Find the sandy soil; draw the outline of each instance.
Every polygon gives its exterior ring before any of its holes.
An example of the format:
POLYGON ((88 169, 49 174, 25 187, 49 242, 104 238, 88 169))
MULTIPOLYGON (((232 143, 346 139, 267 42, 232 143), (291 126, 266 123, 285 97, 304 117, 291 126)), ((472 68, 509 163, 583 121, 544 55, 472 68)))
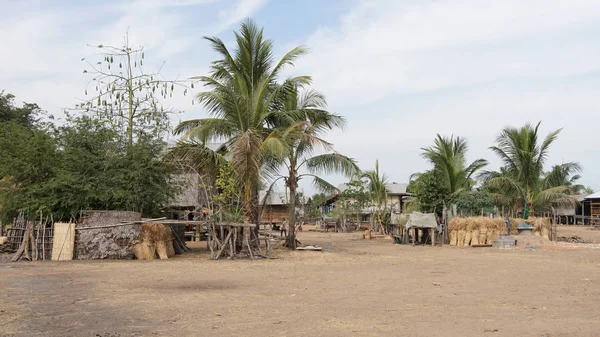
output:
POLYGON ((315 243, 331 250, 322 252, 276 252, 277 259, 261 260, 210 261, 204 251, 163 261, 93 261, 0 263, 0 336, 363 336, 600 336, 600 250, 586 247, 566 246, 548 246, 543 249, 496 250, 489 248, 468 248, 395 245, 386 240, 362 240, 360 233, 347 234, 302 232, 302 243, 315 243))

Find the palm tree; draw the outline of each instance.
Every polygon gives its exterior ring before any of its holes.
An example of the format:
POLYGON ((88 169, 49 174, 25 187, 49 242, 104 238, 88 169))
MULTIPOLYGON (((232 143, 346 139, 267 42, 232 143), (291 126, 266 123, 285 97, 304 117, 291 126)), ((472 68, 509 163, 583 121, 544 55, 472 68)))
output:
POLYGON ((384 173, 380 173, 379 168, 379 163, 377 159, 376 161, 374 170, 365 171, 360 178, 367 179, 368 183, 368 190, 371 196, 371 200, 374 204, 376 208, 376 218, 378 225, 378 229, 380 233, 383 233, 383 218, 385 214, 385 208, 387 200, 387 195, 388 191, 386 187, 388 179, 384 173))
MULTIPOLYGON (((564 185, 565 181, 560 177, 556 179, 559 174, 551 173, 545 177, 544 170, 544 165, 548 155, 550 146, 556 140, 561 129, 553 131, 547 135, 540 144, 540 138, 539 129, 541 122, 534 126, 529 123, 520 128, 508 127, 502 130, 496 140, 497 145, 489 148, 500 157, 504 164, 503 170, 499 172, 483 172, 480 176, 485 180, 487 185, 520 202, 524 207, 523 217, 528 217, 528 212, 532 212, 549 207, 552 202, 557 202, 565 204, 573 204, 574 200, 569 197, 569 186, 564 185)), ((564 165, 560 174, 577 172, 581 169, 575 163, 569 163, 564 165)))
POLYGON ((282 157, 288 153, 287 144, 280 138, 280 131, 275 129, 281 117, 279 105, 286 88, 297 85, 309 84, 310 78, 306 76, 299 76, 286 80, 287 86, 276 83, 284 67, 293 65, 293 62, 307 51, 304 47, 296 47, 283 56, 276 64, 273 57, 273 42, 263 38, 263 29, 259 29, 250 19, 241 24, 240 31, 235 33, 236 41, 236 49, 231 53, 220 39, 213 37, 205 37, 220 56, 211 66, 210 76, 201 76, 194 78, 202 83, 207 90, 198 94, 196 98, 208 111, 210 118, 195 119, 182 122, 175 130, 176 134, 184 134, 184 138, 191 138, 203 143, 224 141, 231 156, 230 162, 240 181, 246 212, 253 223, 258 223, 258 191, 261 180, 267 173, 265 164, 268 159, 274 157, 282 157))
POLYGON ((549 172, 546 173, 543 179, 543 183, 545 188, 564 186, 568 187, 571 194, 579 194, 585 192, 585 186, 577 183, 581 176, 579 173, 582 171, 581 166, 575 162, 569 162, 558 165, 554 165, 549 172))
POLYGON ((433 147, 423 148, 422 157, 432 163, 435 169, 438 169, 449 187, 449 200, 455 199, 460 193, 471 190, 475 183, 473 176, 476 172, 486 166, 489 163, 484 159, 477 159, 467 166, 466 163, 466 154, 468 149, 468 145, 466 139, 452 136, 448 138, 437 134, 433 147))
POLYGON ((285 176, 279 176, 271 185, 265 197, 267 198, 272 188, 279 179, 284 179, 286 186, 289 191, 289 229, 287 233, 286 246, 292 249, 296 249, 296 236, 295 232, 296 218, 297 190, 299 182, 303 177, 311 177, 315 186, 319 189, 325 191, 332 191, 336 188, 319 176, 323 174, 340 173, 349 177, 359 172, 358 167, 353 159, 333 151, 333 145, 322 138, 324 133, 335 128, 343 128, 345 124, 344 117, 326 111, 326 101, 324 96, 315 90, 306 90, 302 96, 297 86, 291 90, 287 91, 286 98, 282 105, 282 116, 280 128, 290 146, 289 151, 283 161, 287 171, 285 176), (317 150, 327 151, 323 154, 313 155, 317 150), (301 169, 308 173, 300 173, 301 169))

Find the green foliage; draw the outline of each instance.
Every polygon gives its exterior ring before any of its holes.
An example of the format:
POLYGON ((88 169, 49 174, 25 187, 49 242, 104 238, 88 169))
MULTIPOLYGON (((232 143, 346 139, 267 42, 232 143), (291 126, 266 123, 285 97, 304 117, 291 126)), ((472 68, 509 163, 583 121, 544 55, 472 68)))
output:
POLYGON ((468 146, 466 139, 459 137, 444 137, 438 134, 432 147, 423 148, 422 156, 429 161, 440 174, 441 179, 445 180, 445 185, 448 186, 448 194, 447 199, 451 201, 455 200, 461 193, 471 191, 475 183, 473 178, 475 173, 482 168, 487 165, 487 161, 483 159, 478 159, 467 166, 466 157, 468 146))
POLYGON ((223 221, 231 222, 235 221, 239 222, 243 221, 243 216, 241 208, 239 206, 239 201, 241 196, 237 176, 230 163, 226 161, 222 161, 219 165, 219 173, 215 183, 217 189, 217 193, 213 195, 213 202, 217 207, 217 211, 223 221))
POLYGON ((282 158, 287 155, 287 145, 282 139, 281 131, 274 128, 279 120, 282 95, 289 89, 298 85, 309 84, 310 77, 300 76, 287 79, 284 84, 277 82, 284 68, 292 65, 295 60, 307 51, 300 46, 286 53, 278 62, 274 59, 273 41, 263 38, 263 30, 250 20, 245 20, 236 34, 236 46, 231 52, 218 37, 206 37, 212 47, 219 55, 219 59, 212 62, 210 76, 201 76, 194 78, 203 84, 207 91, 199 93, 196 97, 209 113, 211 117, 182 122, 175 131, 188 139, 195 140, 202 144, 209 142, 226 142, 231 156, 231 165, 238 176, 246 207, 252 222, 258 222, 258 190, 266 177, 273 174, 273 166, 267 164, 272 157, 282 158))
POLYGON ((527 124, 519 128, 511 127, 504 128, 498 136, 496 141, 496 145, 491 147, 492 151, 497 154, 504 164, 499 172, 491 171, 484 172, 480 175, 489 191, 495 192, 499 199, 505 202, 512 200, 512 207, 528 207, 528 213, 548 210, 554 202, 567 205, 574 205, 577 201, 571 197, 575 181, 579 178, 576 174, 580 172, 580 166, 576 163, 566 163, 554 168, 548 173, 544 173, 544 165, 547 159, 550 147, 557 139, 560 129, 553 131, 542 140, 539 131, 541 122, 536 125, 527 124))
POLYGON ((481 215, 482 209, 484 214, 491 214, 494 210, 494 201, 488 192, 482 191, 472 191, 474 192, 463 193, 456 199, 455 203, 457 207, 457 212, 465 216, 470 216, 481 215))
POLYGON ((323 206, 328 198, 325 194, 325 193, 320 192, 322 193, 317 193, 308 199, 306 206, 307 213, 309 217, 313 218, 321 216, 321 206, 323 206))
POLYGON ((359 179, 355 179, 350 181, 347 185, 347 189, 343 191, 340 195, 338 206, 340 208, 345 212, 359 216, 361 211, 366 207, 370 206, 371 202, 372 196, 369 190, 367 189, 365 181, 359 179))
POLYGON ((54 174, 54 165, 56 161, 54 141, 43 124, 37 122, 37 117, 41 112, 38 106, 34 104, 25 104, 21 107, 14 106, 14 96, 2 92, 0 94, 0 214, 2 222, 8 222, 21 208, 38 207, 39 202, 35 197, 37 191, 33 186, 39 185, 54 174))
POLYGON ((7 93, 6 95, 3 89, 0 93, 0 123, 6 123, 10 122, 23 127, 32 128, 37 121, 37 117, 41 112, 39 108, 36 104, 30 104, 26 103, 21 107, 14 106, 14 95, 7 93))
MULTIPOLYGON (((141 134, 137 142, 128 148, 113 125, 99 119, 84 115, 74 118, 69 118, 66 124, 58 127, 41 125, 37 123, 20 123, 14 120, 0 122, 0 214, 6 222, 22 209, 33 216, 39 209, 53 214, 55 219, 68 219, 76 216, 81 209, 116 209, 140 211, 146 216, 159 215, 177 188, 168 181, 173 168, 163 162, 160 155, 165 146, 163 141, 151 135, 141 134)), ((4 111, 23 109, 8 105, 3 108, 2 116, 20 116, 14 111, 4 111)), ((36 105, 27 105, 31 115, 35 116, 36 110, 30 110, 36 105)))
POLYGON ((418 206, 418 210, 425 213, 431 213, 436 212, 439 216, 443 210, 443 205, 449 193, 449 187, 446 181, 439 172, 434 169, 420 174, 414 179, 410 181, 407 188, 408 192, 414 194, 413 198, 418 206))

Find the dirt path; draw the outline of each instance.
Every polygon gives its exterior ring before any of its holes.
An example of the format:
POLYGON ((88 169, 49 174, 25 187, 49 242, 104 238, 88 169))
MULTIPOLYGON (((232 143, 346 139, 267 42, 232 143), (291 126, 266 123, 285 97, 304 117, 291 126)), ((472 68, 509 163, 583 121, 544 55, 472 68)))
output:
POLYGON ((0 336, 327 336, 598 336, 600 329, 598 317, 600 293, 600 249, 498 251, 487 248, 427 247, 395 246, 388 241, 362 240, 360 234, 316 233, 302 232, 302 243, 319 243, 332 252, 278 252, 280 259, 255 261, 210 261, 205 254, 190 255, 165 261, 88 261, 0 264, 0 336))

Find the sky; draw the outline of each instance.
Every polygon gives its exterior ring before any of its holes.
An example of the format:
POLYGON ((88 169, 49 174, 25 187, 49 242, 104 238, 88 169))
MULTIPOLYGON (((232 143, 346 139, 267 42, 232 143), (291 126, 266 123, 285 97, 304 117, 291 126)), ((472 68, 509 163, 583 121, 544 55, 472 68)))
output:
MULTIPOLYGON (((284 72, 285 76, 312 75, 314 88, 327 95, 330 111, 344 115, 349 123, 345 129, 332 131, 326 136, 339 152, 355 158, 363 170, 374 168, 376 159, 391 182, 407 183, 411 174, 429 169, 430 165, 421 158, 421 149, 431 145, 437 134, 465 137, 469 143, 468 159, 486 158, 490 163, 487 169, 499 169, 500 161, 489 149, 502 128, 540 122, 543 135, 562 127, 559 138, 552 146, 547 166, 575 160, 583 166, 582 184, 600 190, 600 4, 598 0, 360 0, 124 0, 120 1, 56 0, 0 0, 0 89, 15 95, 17 102, 34 102, 57 117, 84 98, 84 90, 90 78, 83 71, 82 58, 95 59, 98 51, 95 45, 120 45, 127 30, 131 44, 145 47, 146 68, 160 68, 167 78, 185 78, 207 74, 210 63, 216 56, 203 36, 218 36, 232 48, 233 34, 241 20, 249 17, 265 28, 265 36, 273 40, 278 57, 295 46, 305 45, 312 51, 284 72)), ((192 105, 190 96, 177 95, 163 104, 182 112, 173 117, 175 121, 207 116, 201 105, 192 105)), ((314 192, 308 181, 300 184, 307 194, 314 192)), ((329 180, 336 184, 344 182, 344 177, 332 176, 329 180)))

